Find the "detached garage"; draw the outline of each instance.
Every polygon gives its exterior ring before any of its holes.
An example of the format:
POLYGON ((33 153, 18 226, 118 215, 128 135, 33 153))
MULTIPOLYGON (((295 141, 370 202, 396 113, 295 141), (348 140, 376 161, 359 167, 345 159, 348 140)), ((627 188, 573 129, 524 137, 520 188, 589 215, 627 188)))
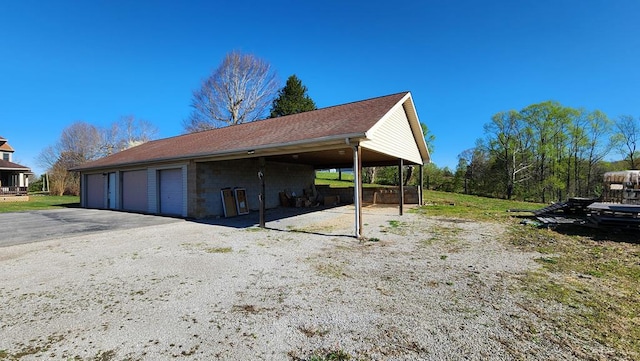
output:
POLYGON ((116 209, 155 214, 200 218, 225 215, 220 190, 239 187, 245 190, 249 210, 258 210, 262 183, 257 174, 264 174, 264 206, 269 209, 280 205, 279 193, 286 188, 300 194, 314 183, 315 169, 338 168, 353 168, 355 177, 354 198, 356 205, 356 236, 360 235, 362 222, 360 208, 362 193, 360 171, 363 166, 422 165, 430 159, 411 94, 405 92, 287 116, 152 141, 83 165, 73 170, 81 172, 81 206, 89 208, 116 209))

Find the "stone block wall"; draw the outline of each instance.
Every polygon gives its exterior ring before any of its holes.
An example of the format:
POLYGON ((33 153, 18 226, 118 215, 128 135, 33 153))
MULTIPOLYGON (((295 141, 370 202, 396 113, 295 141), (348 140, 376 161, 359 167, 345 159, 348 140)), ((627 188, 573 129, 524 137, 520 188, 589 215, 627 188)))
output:
MULTIPOLYGON (((363 188, 363 203, 378 204, 399 204, 399 187, 386 187, 370 188, 363 188)), ((317 186, 317 189, 320 195, 325 196, 340 196, 341 203, 349 204, 354 202, 354 193, 352 187, 336 188, 332 188, 328 186, 317 186)), ((419 187, 415 186, 404 186, 404 204, 418 204, 419 200, 418 195, 419 187)))
MULTIPOLYGON (((399 187, 382 187, 378 188, 363 188, 363 202, 377 204, 399 204, 399 187)), ((419 204, 418 191, 419 187, 415 186, 404 186, 404 204, 419 204)))

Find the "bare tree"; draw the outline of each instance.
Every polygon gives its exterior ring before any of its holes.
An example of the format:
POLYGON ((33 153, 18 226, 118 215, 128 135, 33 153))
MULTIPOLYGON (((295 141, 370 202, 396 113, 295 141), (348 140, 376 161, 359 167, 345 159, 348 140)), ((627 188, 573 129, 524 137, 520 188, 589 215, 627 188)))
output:
POLYGON ((252 55, 234 51, 226 55, 220 66, 207 78, 203 81, 200 89, 194 91, 191 106, 193 110, 191 116, 182 123, 187 133, 216 128, 220 126, 233 125, 253 121, 265 116, 266 112, 276 95, 279 88, 279 84, 275 73, 267 62, 252 55))
POLYGON ((75 122, 70 126, 64 129, 61 135, 58 146, 61 154, 65 152, 74 154, 75 159, 79 161, 86 161, 98 158, 102 155, 101 144, 101 132, 99 128, 86 122, 75 122))
POLYGON ((121 117, 120 122, 122 128, 121 137, 122 145, 121 150, 127 149, 140 144, 147 142, 156 138, 159 132, 157 127, 147 120, 141 119, 136 119, 132 114, 127 116, 121 117))
POLYGON ((79 190, 79 177, 76 175, 69 174, 68 169, 99 157, 103 155, 102 142, 102 135, 100 129, 95 126, 85 122, 76 122, 64 129, 61 134, 60 138, 55 145, 46 147, 40 154, 38 158, 38 162, 42 167, 47 169, 50 175, 50 190, 53 195, 61 195, 65 193, 77 194, 79 190))
POLYGON ((38 162, 42 167, 47 169, 50 179, 50 190, 52 194, 78 194, 80 189, 79 182, 79 177, 77 173, 69 173, 69 169, 89 161, 112 154, 150 140, 157 134, 157 129, 149 122, 137 119, 133 116, 126 116, 104 129, 82 121, 76 122, 63 130, 57 143, 43 149, 38 158, 38 162))
POLYGON ((637 169, 638 148, 640 145, 640 125, 631 115, 621 115, 615 123, 616 133, 614 137, 619 149, 620 154, 624 156, 629 165, 630 169, 637 169))
POLYGON ((137 119, 132 115, 128 115, 122 117, 108 128, 102 129, 103 147, 106 151, 106 156, 132 147, 149 141, 155 138, 158 133, 158 129, 151 123, 142 119, 137 119))

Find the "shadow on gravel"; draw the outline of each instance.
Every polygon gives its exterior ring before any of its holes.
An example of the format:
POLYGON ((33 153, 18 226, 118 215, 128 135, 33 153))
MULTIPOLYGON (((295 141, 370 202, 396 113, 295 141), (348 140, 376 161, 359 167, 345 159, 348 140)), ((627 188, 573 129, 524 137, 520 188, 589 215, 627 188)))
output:
POLYGON ((323 236, 328 237, 350 237, 354 238, 356 237, 352 234, 339 234, 323 233, 310 231, 291 229, 280 229, 268 227, 265 227, 265 229, 269 230, 282 232, 287 233, 306 234, 323 236))
MULTIPOLYGON (((189 219, 193 222, 207 224, 224 226, 236 228, 248 228, 259 224, 259 211, 252 211, 248 214, 235 216, 227 218, 222 217, 216 218, 194 219, 189 219)), ((318 211, 322 211, 331 207, 299 208, 278 207, 276 208, 266 210, 265 215, 265 222, 273 222, 310 213, 318 211)))
POLYGON ((553 228, 556 232, 572 236, 581 236, 589 238, 595 241, 609 241, 627 243, 640 244, 640 234, 637 228, 627 228, 605 227, 597 228, 580 225, 573 225, 559 225, 553 228))
MULTIPOLYGON (((343 214, 343 212, 335 212, 331 210, 342 206, 318 206, 305 208, 301 207, 279 207, 266 210, 265 217, 266 229, 291 233, 301 233, 335 237, 340 236, 352 237, 354 235, 338 235, 334 234, 290 229, 285 226, 278 228, 277 223, 284 220, 303 215, 317 212, 343 214)), ((225 218, 189 219, 189 221, 198 223, 243 229, 258 226, 259 224, 259 212, 252 211, 248 214, 225 218)))

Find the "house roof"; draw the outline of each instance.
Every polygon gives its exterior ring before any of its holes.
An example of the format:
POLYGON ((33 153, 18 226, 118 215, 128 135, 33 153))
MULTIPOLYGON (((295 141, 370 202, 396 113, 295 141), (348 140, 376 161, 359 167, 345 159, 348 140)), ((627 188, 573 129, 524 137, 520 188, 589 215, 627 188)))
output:
MULTIPOLYGON (((367 139, 367 132, 400 103, 411 97, 409 91, 386 96, 275 118, 268 119, 173 137, 148 142, 101 159, 93 161, 72 169, 78 171, 162 162, 175 160, 217 158, 234 155, 238 157, 284 154, 332 144, 347 147, 346 140, 351 139, 355 141, 367 139), (281 153, 274 152, 277 148, 281 153)), ((428 159, 428 152, 425 145, 422 159, 428 159)), ((421 133, 419 138, 424 142, 421 133)))
POLYGON ((1 136, 0 137, 0 151, 14 152, 14 149, 7 143, 7 139, 1 136))
POLYGON ((30 168, 23 166, 19 164, 0 159, 0 170, 10 171, 14 171, 31 172, 30 168))

